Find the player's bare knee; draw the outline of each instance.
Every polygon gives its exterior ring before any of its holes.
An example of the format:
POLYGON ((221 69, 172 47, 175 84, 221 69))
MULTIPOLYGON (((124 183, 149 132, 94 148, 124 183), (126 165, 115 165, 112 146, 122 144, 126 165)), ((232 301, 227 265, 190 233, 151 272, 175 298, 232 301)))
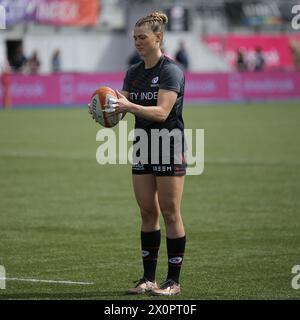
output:
POLYGON ((159 212, 153 208, 141 208, 140 210, 141 216, 143 220, 143 221, 147 222, 151 221, 155 221, 157 220, 159 216, 159 212))
POLYGON ((176 224, 180 218, 180 216, 178 212, 174 211, 165 211, 163 212, 163 216, 165 223, 165 224, 169 225, 176 224))

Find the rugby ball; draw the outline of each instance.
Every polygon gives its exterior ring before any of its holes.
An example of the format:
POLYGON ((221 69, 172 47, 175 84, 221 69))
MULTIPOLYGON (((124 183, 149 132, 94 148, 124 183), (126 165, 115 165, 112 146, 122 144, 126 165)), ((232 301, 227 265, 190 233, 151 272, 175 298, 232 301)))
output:
POLYGON ((113 127, 120 121, 122 117, 122 113, 115 113, 115 104, 118 97, 116 91, 108 87, 100 87, 92 94, 91 101, 91 105, 95 121, 103 126, 108 128, 113 127))

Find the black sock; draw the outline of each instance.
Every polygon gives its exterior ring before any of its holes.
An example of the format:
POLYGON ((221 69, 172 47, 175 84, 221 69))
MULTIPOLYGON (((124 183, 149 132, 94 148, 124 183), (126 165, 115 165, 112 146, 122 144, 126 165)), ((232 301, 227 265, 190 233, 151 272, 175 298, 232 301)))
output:
POLYGON ((150 281, 154 281, 155 280, 155 276, 158 254, 158 253, 160 245, 161 235, 160 230, 156 230, 158 231, 149 232, 145 232, 141 231, 141 244, 143 261, 144 271, 144 277, 150 281))
POLYGON ((185 236, 180 238, 172 239, 167 238, 167 242, 168 262, 168 272, 167 279, 171 279, 178 283, 179 283, 179 279, 182 262, 184 255, 186 239, 186 237, 185 236))

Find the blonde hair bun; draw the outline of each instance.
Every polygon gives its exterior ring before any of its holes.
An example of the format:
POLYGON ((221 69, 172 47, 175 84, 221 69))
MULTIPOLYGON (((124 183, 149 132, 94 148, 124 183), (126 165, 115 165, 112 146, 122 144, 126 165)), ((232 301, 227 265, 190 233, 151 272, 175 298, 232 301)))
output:
POLYGON ((160 24, 165 25, 168 23, 168 18, 166 14, 162 12, 154 12, 149 14, 149 17, 153 17, 153 19, 160 23, 160 24))
POLYGON ((150 26, 153 32, 164 31, 164 28, 165 26, 168 22, 168 18, 166 14, 162 12, 155 12, 148 14, 148 15, 141 18, 136 22, 136 26, 141 26, 145 24, 151 25, 150 26))

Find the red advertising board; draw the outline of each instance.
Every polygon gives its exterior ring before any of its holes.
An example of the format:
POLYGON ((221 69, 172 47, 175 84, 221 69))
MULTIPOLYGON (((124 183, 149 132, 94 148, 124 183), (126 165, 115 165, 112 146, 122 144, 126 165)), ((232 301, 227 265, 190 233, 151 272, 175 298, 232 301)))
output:
POLYGON ((290 35, 269 35, 265 34, 255 35, 234 35, 230 34, 225 36, 207 36, 202 39, 211 49, 214 52, 224 56, 226 60, 232 67, 234 69, 237 56, 237 50, 242 49, 246 54, 246 58, 249 62, 253 58, 254 52, 257 47, 261 48, 266 64, 266 69, 268 70, 293 69, 293 63, 292 52, 290 46, 291 41, 295 40, 300 42, 300 35, 288 34, 290 35))
POLYGON ((59 1, 55 0, 42 0, 37 3, 36 11, 35 12, 34 17, 31 17, 35 22, 56 25, 62 25, 66 26, 70 25, 77 26, 92 26, 97 24, 99 13, 99 0, 63 0, 59 1))

